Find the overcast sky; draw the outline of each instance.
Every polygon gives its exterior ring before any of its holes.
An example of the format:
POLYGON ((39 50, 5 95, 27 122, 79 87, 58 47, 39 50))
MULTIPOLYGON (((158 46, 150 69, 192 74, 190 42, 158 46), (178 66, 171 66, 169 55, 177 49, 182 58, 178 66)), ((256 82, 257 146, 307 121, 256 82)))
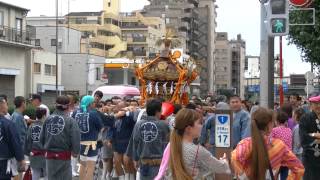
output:
MULTIPOLYGON (((217 11, 218 16, 217 21, 218 24, 217 31, 229 32, 229 39, 236 38, 236 34, 241 34, 243 39, 246 41, 247 49, 246 48, 247 55, 259 55, 260 49, 260 7, 259 0, 216 0, 219 7, 217 11)), ((310 69, 310 64, 301 62, 300 52, 292 45, 288 46, 286 41, 284 41, 283 55, 284 61, 284 75, 304 73, 310 69)), ((24 7, 30 9, 28 16, 51 15, 55 15, 55 0, 0 0, 2 1, 24 7)), ((70 11, 98 11, 102 10, 103 0, 70 0, 70 11)), ((142 9, 144 5, 148 4, 148 0, 122 0, 121 5, 121 11, 126 12, 134 10, 142 9)), ((59 0, 59 15, 66 15, 68 8, 68 0, 59 0)), ((278 38, 275 39, 275 54, 279 54, 279 47, 278 38)))

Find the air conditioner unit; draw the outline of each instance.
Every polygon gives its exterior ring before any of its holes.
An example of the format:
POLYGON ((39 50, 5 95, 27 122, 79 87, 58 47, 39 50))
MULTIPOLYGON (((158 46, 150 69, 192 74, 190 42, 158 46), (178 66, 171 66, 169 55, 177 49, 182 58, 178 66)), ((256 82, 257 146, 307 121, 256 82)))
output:
POLYGON ((0 37, 5 37, 5 29, 2 27, 0 27, 0 37))

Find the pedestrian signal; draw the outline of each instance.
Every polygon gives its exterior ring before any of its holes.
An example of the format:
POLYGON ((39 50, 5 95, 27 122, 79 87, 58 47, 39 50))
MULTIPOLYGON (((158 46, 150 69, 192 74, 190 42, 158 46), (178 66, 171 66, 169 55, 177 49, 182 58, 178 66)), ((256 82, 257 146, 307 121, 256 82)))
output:
POLYGON ((287 22, 285 18, 275 18, 271 19, 272 32, 273 34, 286 33, 286 26, 287 22))
POLYGON ((268 22, 269 28, 268 26, 269 35, 272 36, 284 36, 288 34, 289 32, 289 1, 287 0, 270 0, 268 6, 267 5, 268 11, 268 17, 267 15, 268 22))

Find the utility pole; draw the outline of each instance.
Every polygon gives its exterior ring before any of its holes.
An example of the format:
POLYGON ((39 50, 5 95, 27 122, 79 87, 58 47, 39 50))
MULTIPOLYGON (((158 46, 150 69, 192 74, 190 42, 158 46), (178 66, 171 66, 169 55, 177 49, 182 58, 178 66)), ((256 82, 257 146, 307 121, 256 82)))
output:
POLYGON ((87 37, 87 42, 86 46, 87 50, 87 58, 86 62, 87 60, 86 67, 86 95, 88 95, 89 78, 90 72, 90 62, 89 58, 90 48, 90 41, 89 43, 90 36, 87 37))
POLYGON ((69 44, 70 36, 69 38, 70 34, 70 17, 69 19, 70 15, 69 12, 70 14, 70 0, 68 0, 68 14, 67 18, 68 24, 68 46, 69 44))
POLYGON ((267 11, 265 7, 263 2, 261 2, 261 22, 260 27, 261 25, 260 40, 260 63, 261 67, 260 84, 260 103, 262 107, 269 108, 273 108, 274 100, 274 39, 273 37, 269 37, 267 30, 267 25, 265 22, 267 18, 267 11))
POLYGON ((56 0, 56 97, 60 96, 59 95, 58 84, 58 73, 59 75, 58 69, 59 71, 58 67, 59 63, 58 65, 58 0, 56 0))

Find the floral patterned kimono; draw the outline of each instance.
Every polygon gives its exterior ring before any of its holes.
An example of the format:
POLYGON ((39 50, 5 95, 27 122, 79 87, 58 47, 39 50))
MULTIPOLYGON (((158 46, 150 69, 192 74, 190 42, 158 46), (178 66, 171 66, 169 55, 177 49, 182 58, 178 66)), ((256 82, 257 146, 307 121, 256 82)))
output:
MULTIPOLYGON (((280 166, 284 166, 289 168, 290 172, 287 180, 300 180, 304 173, 304 168, 301 162, 285 144, 279 139, 273 139, 267 136, 264 136, 265 142, 267 148, 271 166, 273 171, 274 176, 279 170, 280 166)), ((252 140, 250 136, 249 138, 243 139, 237 146, 231 155, 231 161, 234 168, 235 172, 239 179, 243 180, 247 180, 248 176, 251 172, 250 164, 251 160, 250 161, 250 156, 252 152, 252 140)), ((266 175, 267 179, 271 179, 267 174, 270 174, 266 172, 266 175)))

